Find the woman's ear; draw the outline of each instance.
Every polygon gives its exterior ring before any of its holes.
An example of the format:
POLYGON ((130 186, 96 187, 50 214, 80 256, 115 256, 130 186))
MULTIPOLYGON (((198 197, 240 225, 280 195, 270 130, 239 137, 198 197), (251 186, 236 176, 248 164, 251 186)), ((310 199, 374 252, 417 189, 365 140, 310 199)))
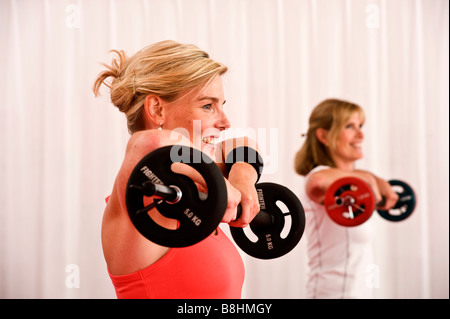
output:
POLYGON ((318 128, 315 132, 315 134, 317 138, 320 142, 326 146, 328 146, 328 131, 322 128, 318 128))
POLYGON ((161 127, 164 122, 164 115, 161 98, 155 95, 148 94, 150 95, 147 95, 144 101, 144 109, 147 116, 150 121, 157 127, 161 127))

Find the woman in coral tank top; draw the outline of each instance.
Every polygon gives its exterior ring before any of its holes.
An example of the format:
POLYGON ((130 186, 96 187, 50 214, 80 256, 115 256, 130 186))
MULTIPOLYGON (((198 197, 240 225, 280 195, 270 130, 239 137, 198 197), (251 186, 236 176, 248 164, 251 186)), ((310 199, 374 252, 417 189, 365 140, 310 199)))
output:
MULTIPOLYGON (((224 169, 225 149, 231 151, 230 147, 224 147, 224 142, 216 144, 220 132, 230 127, 230 123, 224 112, 225 100, 221 76, 228 70, 226 66, 211 59, 208 54, 195 46, 182 44, 172 41, 163 41, 146 47, 129 58, 123 51, 112 51, 116 56, 110 65, 105 65, 106 69, 99 74, 92 90, 97 96, 103 83, 109 88, 112 102, 126 117, 130 137, 123 162, 118 173, 104 212, 102 227, 102 244, 108 272, 115 288, 117 298, 240 298, 244 279, 244 268, 242 260, 234 245, 219 228, 202 242, 183 248, 172 248, 160 246, 143 237, 134 227, 128 216, 125 200, 125 192, 128 179, 135 165, 146 155, 156 149, 166 145, 181 144, 195 147, 215 159, 224 174, 228 198, 226 211, 222 221, 236 227, 246 227, 259 211, 259 205, 255 185, 258 175, 254 167, 247 163, 241 162, 234 164, 229 172, 224 169), (242 215, 236 220, 236 208, 239 203, 242 207, 242 215)), ((149 213, 161 226, 176 230, 176 221, 161 216, 154 207, 149 213)), ((242 146, 257 147, 255 143, 247 139, 235 139, 233 147, 242 146)), ((195 173, 186 170, 185 174, 196 180, 195 173)))

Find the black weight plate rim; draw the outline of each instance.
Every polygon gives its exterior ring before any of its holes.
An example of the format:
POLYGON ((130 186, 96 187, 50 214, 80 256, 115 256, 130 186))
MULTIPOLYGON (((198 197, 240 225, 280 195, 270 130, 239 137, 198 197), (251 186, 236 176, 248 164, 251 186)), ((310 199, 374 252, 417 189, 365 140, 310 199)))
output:
POLYGON ((205 154, 196 149, 186 146, 176 145, 162 147, 146 155, 134 168, 128 181, 126 195, 126 203, 129 216, 136 229, 149 240, 159 245, 167 247, 186 247, 197 243, 209 236, 218 226, 225 212, 227 200, 226 187, 221 171, 215 163, 205 154), (142 191, 129 187, 133 184, 139 185, 150 179, 140 171, 143 166, 151 167, 153 173, 160 178, 164 185, 175 185, 181 189, 183 194, 182 199, 176 204, 162 203, 156 206, 160 212, 167 208, 178 211, 179 228, 175 230, 168 229, 159 225, 146 213, 137 214, 133 213, 144 208, 142 191), (191 166, 199 172, 205 180, 208 188, 208 198, 203 201, 199 199, 194 182, 186 176, 173 172, 170 168, 173 162, 181 162, 191 166), (202 216, 201 226, 197 226, 193 221, 182 213, 188 208, 196 214, 202 216), (190 154, 189 158, 181 158, 172 162, 170 153, 177 150, 190 154), (206 209, 212 210, 204 213, 206 209), (186 204, 193 199, 189 205, 186 204))
POLYGON ((258 242, 252 242, 245 233, 243 228, 237 227, 230 227, 231 234, 234 240, 241 250, 253 257, 261 259, 271 259, 278 258, 288 253, 295 248, 302 237, 305 226, 305 215, 303 207, 301 203, 295 194, 287 188, 281 185, 267 182, 257 184, 256 188, 262 190, 266 206, 271 210, 276 212, 276 217, 279 223, 277 228, 273 230, 273 234, 267 227, 256 227, 250 226, 258 238, 258 242), (284 239, 280 237, 284 224, 280 219, 284 219, 283 214, 284 214, 276 204, 277 200, 283 202, 289 210, 291 218, 291 228, 288 234, 284 239), (271 234, 271 241, 264 240, 266 234, 271 234), (273 249, 269 249, 268 243, 273 244, 273 249))
POLYGON ((414 191, 408 184, 402 181, 398 180, 388 180, 392 187, 393 186, 399 186, 403 188, 404 192, 398 195, 400 196, 406 193, 411 196, 411 199, 407 201, 408 209, 403 213, 399 215, 393 215, 388 212, 390 211, 384 210, 377 210, 380 216, 389 221, 394 222, 399 222, 404 220, 411 216, 415 208, 416 204, 416 199, 414 191))

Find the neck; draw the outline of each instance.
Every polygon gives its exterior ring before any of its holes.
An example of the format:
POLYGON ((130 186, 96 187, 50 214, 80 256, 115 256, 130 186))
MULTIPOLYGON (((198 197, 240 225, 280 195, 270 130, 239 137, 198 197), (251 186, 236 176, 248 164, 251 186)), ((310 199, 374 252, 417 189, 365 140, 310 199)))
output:
POLYGON ((342 170, 347 171, 353 171, 355 166, 355 162, 353 161, 337 161, 335 160, 336 167, 342 170))

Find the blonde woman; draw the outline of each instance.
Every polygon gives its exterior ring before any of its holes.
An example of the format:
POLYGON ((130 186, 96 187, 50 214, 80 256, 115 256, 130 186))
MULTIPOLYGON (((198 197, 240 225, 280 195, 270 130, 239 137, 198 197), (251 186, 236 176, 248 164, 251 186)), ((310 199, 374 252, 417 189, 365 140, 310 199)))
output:
POLYGON ((305 177, 305 193, 301 201, 305 205, 307 246, 309 271, 307 282, 307 298, 373 298, 373 286, 370 280, 371 270, 373 266, 371 241, 372 235, 370 220, 357 227, 346 227, 338 225, 329 218, 323 205, 325 194, 329 186, 337 179, 348 176, 357 177, 367 182, 373 189, 376 202, 380 202, 382 197, 386 198, 385 204, 380 209, 389 209, 394 206, 398 198, 388 182, 367 171, 355 169, 355 162, 363 157, 362 145, 364 138, 362 129, 365 119, 364 111, 361 107, 351 102, 335 99, 327 99, 316 106, 310 115, 309 127, 304 144, 296 154, 294 167, 297 173, 305 177))
MULTIPOLYGON (((207 53, 192 45, 181 44, 173 41, 163 41, 146 47, 128 58, 123 51, 113 51, 117 56, 98 77, 92 89, 97 96, 103 83, 110 89, 111 101, 121 112, 125 113, 129 130, 131 134, 122 165, 118 173, 104 213, 102 225, 102 244, 107 267, 118 298, 240 298, 244 277, 244 265, 236 248, 219 228, 206 239, 195 245, 183 248, 162 247, 144 238, 133 226, 128 216, 125 201, 126 184, 133 168, 146 154, 160 147, 177 143, 194 147, 215 158, 224 173, 228 196, 227 209, 222 221, 234 226, 245 227, 260 210, 255 185, 258 175, 254 167, 241 161, 233 165, 228 172, 224 167, 224 152, 231 147, 215 144, 221 131, 231 127, 223 108, 225 101, 221 77, 227 70, 226 66, 211 59, 207 53), (236 221, 236 207, 240 203, 242 207, 242 216, 236 221), (195 132, 194 120, 197 124, 199 132, 195 132), (174 130, 185 133, 176 135, 174 130)), ((148 212, 161 226, 176 230, 176 220, 163 218, 154 208, 148 212)), ((233 146, 245 145, 249 147, 250 140, 230 141, 233 146)), ((195 180, 195 174, 184 172, 195 180)))

